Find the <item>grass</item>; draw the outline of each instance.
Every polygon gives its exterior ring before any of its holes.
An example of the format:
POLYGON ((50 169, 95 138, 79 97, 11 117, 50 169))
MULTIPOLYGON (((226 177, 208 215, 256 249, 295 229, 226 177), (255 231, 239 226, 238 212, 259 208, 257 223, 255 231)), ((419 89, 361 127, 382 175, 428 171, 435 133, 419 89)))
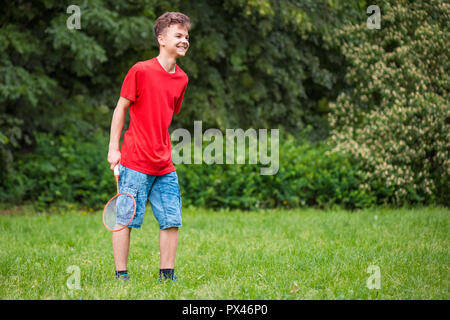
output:
POLYGON ((56 214, 23 213, 19 215, 6 214, 0 215, 0 299, 280 299, 449 299, 449 208, 391 209, 378 208, 353 212, 342 210, 274 210, 254 212, 226 211, 214 211, 199 209, 184 209, 176 265, 179 282, 157 284, 159 266, 158 227, 149 208, 142 230, 133 230, 131 237, 131 248, 128 268, 133 278, 127 282, 119 282, 113 278, 114 269, 110 234, 102 225, 100 212, 89 213, 72 211, 56 214), (374 274, 367 271, 369 266, 379 267, 381 289, 368 289, 367 280, 374 274), (69 266, 79 267, 80 290, 70 290, 67 285, 75 274, 69 266))

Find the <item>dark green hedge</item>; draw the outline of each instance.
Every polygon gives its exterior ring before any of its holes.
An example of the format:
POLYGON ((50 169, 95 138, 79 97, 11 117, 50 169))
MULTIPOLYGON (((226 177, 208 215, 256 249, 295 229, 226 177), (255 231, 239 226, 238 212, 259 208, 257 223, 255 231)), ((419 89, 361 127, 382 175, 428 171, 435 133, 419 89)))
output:
MULTIPOLYGON (((359 188, 359 177, 354 163, 345 157, 334 155, 326 156, 327 145, 323 143, 311 146, 305 139, 301 144, 291 136, 282 135, 280 139, 279 158, 279 169, 276 175, 260 175, 261 164, 238 164, 178 164, 176 167, 182 192, 183 206, 201 206, 213 208, 233 208, 250 209, 284 207, 288 208, 306 206, 326 207, 333 205, 341 205, 348 208, 365 207, 375 203, 375 196, 359 188)), ((21 156, 14 164, 14 170, 7 176, 4 186, 0 190, 0 201, 14 203, 32 202, 43 208, 56 203, 78 203, 90 208, 99 209, 115 192, 115 183, 106 158, 107 153, 108 137, 100 130, 87 137, 73 135, 55 137, 48 134, 37 134, 37 147, 34 153, 21 156)))

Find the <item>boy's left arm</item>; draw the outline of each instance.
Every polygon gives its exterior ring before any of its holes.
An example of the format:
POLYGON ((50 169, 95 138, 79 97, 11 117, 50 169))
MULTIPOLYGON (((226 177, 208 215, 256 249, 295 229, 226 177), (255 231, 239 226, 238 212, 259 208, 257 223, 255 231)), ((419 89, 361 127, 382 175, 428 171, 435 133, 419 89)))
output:
POLYGON ((177 102, 174 109, 174 113, 177 114, 180 112, 181 107, 185 92, 187 87, 187 82, 178 100, 177 101, 177 102))

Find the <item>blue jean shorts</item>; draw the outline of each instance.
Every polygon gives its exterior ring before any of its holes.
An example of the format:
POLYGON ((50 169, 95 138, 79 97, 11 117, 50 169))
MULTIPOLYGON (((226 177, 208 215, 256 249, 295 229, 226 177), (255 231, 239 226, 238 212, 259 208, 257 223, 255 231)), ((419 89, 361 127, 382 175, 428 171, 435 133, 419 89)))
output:
POLYGON ((136 204, 136 211, 135 216, 129 225, 129 227, 140 229, 142 225, 144 217, 147 200, 149 200, 152 208, 153 214, 159 224, 160 231, 172 227, 182 227, 182 205, 178 177, 176 171, 163 175, 150 175, 133 170, 120 164, 119 181, 119 193, 123 192, 131 194, 135 198, 136 204))

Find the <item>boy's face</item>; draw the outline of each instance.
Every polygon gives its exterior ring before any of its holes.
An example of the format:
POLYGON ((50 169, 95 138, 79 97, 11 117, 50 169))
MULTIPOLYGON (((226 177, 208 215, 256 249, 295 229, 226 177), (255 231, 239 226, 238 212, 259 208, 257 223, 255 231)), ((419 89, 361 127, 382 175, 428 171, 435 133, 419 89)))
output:
POLYGON ((187 29, 183 26, 179 24, 174 24, 168 28, 158 37, 160 45, 160 49, 164 48, 165 52, 176 58, 185 56, 186 53, 189 47, 189 35, 187 29))

